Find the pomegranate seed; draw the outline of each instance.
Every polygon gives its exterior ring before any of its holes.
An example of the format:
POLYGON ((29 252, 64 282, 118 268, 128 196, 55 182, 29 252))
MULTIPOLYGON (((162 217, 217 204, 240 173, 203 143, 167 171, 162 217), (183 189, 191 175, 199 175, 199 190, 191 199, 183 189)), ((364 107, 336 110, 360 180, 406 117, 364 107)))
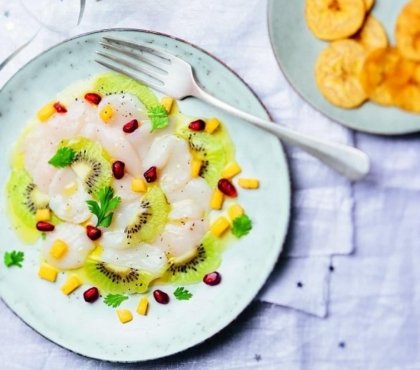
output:
POLYGON ((125 163, 121 161, 116 161, 112 164, 112 168, 113 174, 116 179, 120 179, 124 176, 125 168, 125 163))
POLYGON ((67 109, 59 102, 55 102, 53 106, 57 113, 66 113, 67 111, 67 109))
POLYGON ((150 183, 156 181, 157 177, 157 169, 155 166, 151 166, 144 174, 144 176, 147 182, 150 183))
POLYGON ((94 241, 100 238, 102 234, 102 231, 98 228, 94 226, 90 225, 87 225, 86 229, 86 233, 90 240, 94 241))
POLYGON ((85 302, 91 303, 95 302, 99 297, 99 291, 96 287, 92 287, 88 289, 83 293, 84 300, 87 301, 85 302))
POLYGON ((85 100, 95 105, 98 105, 101 101, 102 100, 101 96, 95 93, 86 93, 84 99, 85 97, 85 100))
POLYGON ((41 231, 42 232, 49 232, 54 230, 55 228, 55 226, 54 225, 44 221, 38 221, 36 225, 37 230, 41 231))
POLYGON ((155 290, 153 293, 153 295, 156 301, 161 304, 168 304, 169 302, 169 298, 168 294, 160 290, 155 290))
POLYGON ((188 126, 190 130, 195 131, 203 131, 205 128, 205 122, 203 120, 199 119, 200 120, 192 121, 188 126))
POLYGON ((216 271, 215 271, 204 276, 203 281, 206 284, 212 286, 218 285, 221 281, 221 274, 216 271))
POLYGON ((230 197, 237 197, 237 191, 235 187, 228 179, 223 178, 219 180, 218 185, 218 189, 224 194, 230 197))
POLYGON ((135 119, 132 120, 126 123, 123 127, 123 131, 126 133, 131 133, 138 129, 139 125, 137 120, 135 119))

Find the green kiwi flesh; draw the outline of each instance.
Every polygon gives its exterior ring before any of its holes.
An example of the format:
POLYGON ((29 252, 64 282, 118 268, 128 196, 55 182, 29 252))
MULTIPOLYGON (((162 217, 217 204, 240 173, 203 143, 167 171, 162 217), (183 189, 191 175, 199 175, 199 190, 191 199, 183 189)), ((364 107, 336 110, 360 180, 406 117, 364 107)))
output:
POLYGON ((220 254, 221 254, 221 241, 212 235, 213 234, 207 233, 204 237, 201 243, 197 246, 196 251, 191 257, 184 261, 181 259, 169 259, 169 266, 163 278, 167 282, 179 284, 188 284, 200 282, 205 275, 216 270, 220 266, 221 260, 220 254))
POLYGON ((73 149, 76 153, 74 160, 71 166, 78 176, 83 182, 84 187, 88 194, 95 196, 100 189, 110 185, 112 181, 112 170, 109 156, 102 147, 101 145, 85 138, 78 138, 78 139, 62 141, 61 146, 73 149))
POLYGON ((139 269, 114 265, 92 257, 89 257, 86 261, 84 267, 88 279, 103 293, 142 293, 148 290, 150 283, 157 277, 148 272, 139 270, 139 269))

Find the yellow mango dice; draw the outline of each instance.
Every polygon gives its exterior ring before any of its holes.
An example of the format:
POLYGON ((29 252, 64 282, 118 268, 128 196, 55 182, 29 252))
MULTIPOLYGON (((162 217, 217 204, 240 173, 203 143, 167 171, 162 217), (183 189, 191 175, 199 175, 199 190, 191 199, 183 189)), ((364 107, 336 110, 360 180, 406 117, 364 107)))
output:
POLYGON ((191 175, 194 179, 195 178, 199 176, 202 165, 202 161, 201 160, 193 159, 191 165, 191 175))
POLYGON ((221 174, 223 178, 227 178, 229 179, 233 177, 241 172, 241 168, 238 164, 237 162, 232 162, 228 164, 227 164, 225 168, 223 169, 222 174, 221 174))
POLYGON ((211 118, 206 121, 205 132, 210 133, 210 134, 217 130, 217 129, 220 125, 220 121, 216 118, 211 118))
POLYGON ((58 272, 58 270, 52 266, 46 263, 42 263, 38 272, 38 276, 43 279, 51 282, 55 282, 57 278, 58 272))
POLYGON ((50 250, 50 255, 57 260, 62 258, 68 251, 68 244, 63 241, 58 239, 56 240, 55 240, 50 250))
POLYGON ((238 182, 239 186, 245 189, 258 189, 260 184, 258 179, 252 178, 242 178, 238 180, 238 182))
POLYGON ((221 216, 211 225, 210 230, 213 234, 214 235, 218 237, 222 236, 230 227, 230 224, 228 220, 223 216, 221 216))
POLYGON ((48 121, 54 113, 56 113, 53 103, 49 103, 45 105, 37 112, 37 118, 40 120, 38 121, 44 122, 48 121))
POLYGON ((149 303, 148 298, 146 297, 142 297, 144 298, 141 298, 137 307, 137 312, 138 314, 146 316, 147 314, 149 303))
POLYGON ((131 187, 132 191, 134 192, 143 193, 147 191, 147 186, 146 182, 143 179, 139 178, 135 178, 132 180, 131 187))
POLYGON ((244 210, 239 204, 235 203, 228 207, 228 214, 232 222, 235 218, 236 218, 244 214, 244 210))
POLYGON ((210 205, 212 209, 219 210, 222 208, 224 200, 224 195, 219 189, 215 189, 215 190, 213 193, 211 200, 210 205))
POLYGON ((114 115, 114 111, 112 107, 109 105, 104 106, 99 113, 99 115, 103 122, 108 123, 111 121, 114 115))
POLYGON ((47 208, 43 209, 37 209, 35 217, 36 219, 36 221, 49 221, 51 218, 51 213, 49 209, 47 208))
POLYGON ((161 101, 161 103, 167 112, 170 113, 172 109, 174 103, 174 99, 171 97, 163 97, 161 101))
POLYGON ((119 309, 116 311, 120 322, 124 324, 129 322, 132 321, 133 317, 131 312, 127 309, 119 309))
POLYGON ((73 274, 69 276, 66 282, 62 285, 61 290, 65 295, 69 295, 82 285, 82 283, 80 279, 77 275, 73 274))

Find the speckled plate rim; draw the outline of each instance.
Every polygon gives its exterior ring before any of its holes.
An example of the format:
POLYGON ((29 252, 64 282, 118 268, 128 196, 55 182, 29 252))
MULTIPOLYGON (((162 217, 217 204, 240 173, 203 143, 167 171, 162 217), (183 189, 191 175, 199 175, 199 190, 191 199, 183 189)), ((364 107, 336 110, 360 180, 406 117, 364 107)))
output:
MULTIPOLYGON (((49 336, 44 334, 32 324, 28 323, 25 319, 18 315, 0 295, 1 300, 15 316, 19 318, 22 322, 44 338, 60 347, 78 355, 88 358, 113 363, 141 363, 150 362, 158 359, 185 352, 185 351, 204 342, 223 330, 230 324, 237 319, 240 314, 244 311, 255 298, 266 282, 271 274, 282 252, 290 224, 291 208, 291 187, 290 168, 288 164, 288 159, 285 153, 282 143, 278 140, 279 149, 284 163, 287 176, 285 182, 288 186, 286 190, 288 202, 285 206, 284 210, 286 218, 283 222, 283 232, 278 234, 275 242, 278 246, 278 252, 276 258, 272 260, 271 266, 266 275, 259 284, 259 288, 251 298, 247 301, 245 305, 238 306, 234 313, 226 320, 221 322, 207 337, 188 346, 170 351, 159 357, 154 357, 138 360, 126 360, 103 358, 97 356, 93 356, 88 353, 68 348, 65 344, 57 340, 53 340, 49 336)), ((174 40, 188 45, 207 55, 221 65, 244 85, 251 93, 264 111, 267 119, 271 118, 270 114, 261 100, 249 84, 240 77, 234 70, 212 54, 198 46, 181 38, 176 37, 165 33, 137 28, 107 28, 83 33, 64 40, 46 49, 31 59, 16 71, 4 84, 0 89, 0 95, 16 77, 31 63, 50 51, 70 41, 86 36, 108 32, 136 32, 160 36, 174 40)))
POLYGON ((266 18, 267 19, 266 26, 268 31, 270 42, 272 52, 283 75, 288 83, 300 97, 314 109, 333 121, 348 128, 358 131, 370 134, 386 136, 395 136, 415 134, 415 133, 420 132, 420 126, 416 127, 400 129, 398 127, 390 130, 379 130, 362 127, 356 124, 342 121, 331 116, 313 103, 311 99, 307 98, 299 88, 293 84, 289 76, 275 45, 273 31, 272 32, 273 13, 272 9, 276 0, 268 0, 266 18))

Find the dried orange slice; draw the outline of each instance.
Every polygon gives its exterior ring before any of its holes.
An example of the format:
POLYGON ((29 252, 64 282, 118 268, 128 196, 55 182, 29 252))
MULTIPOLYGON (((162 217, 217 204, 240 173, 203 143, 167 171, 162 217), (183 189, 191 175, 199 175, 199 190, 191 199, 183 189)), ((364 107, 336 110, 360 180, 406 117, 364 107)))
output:
POLYGON ((373 7, 375 0, 364 0, 366 11, 372 10, 370 9, 373 7))
POLYGON ((309 29, 319 38, 325 40, 336 40, 348 37, 356 33, 361 26, 365 16, 365 5, 364 0, 306 0, 305 16, 309 29))
POLYGON ((420 0, 413 0, 404 7, 397 20, 396 25, 396 36, 397 46, 403 56, 414 61, 420 61, 420 0))
POLYGON ((359 78, 365 56, 365 51, 363 47, 354 40, 342 40, 333 42, 319 55, 315 68, 315 72, 316 82, 320 90, 327 100, 337 106, 345 108, 352 108, 358 106, 365 101, 367 97, 359 78))
POLYGON ((405 86, 408 82, 413 74, 415 67, 414 63, 402 57, 397 48, 384 48, 377 49, 368 54, 365 60, 360 77, 361 81, 366 93, 372 101, 382 105, 394 105, 394 100, 395 92, 405 86))
POLYGON ((375 49, 380 48, 384 48, 388 46, 388 40, 386 32, 384 28, 380 22, 373 16, 369 15, 366 19, 361 30, 352 38, 361 44, 368 52, 375 49))
POLYGON ((420 63, 417 63, 412 75, 408 82, 401 88, 394 91, 393 94, 393 98, 395 105, 405 110, 412 112, 420 113, 420 63))

